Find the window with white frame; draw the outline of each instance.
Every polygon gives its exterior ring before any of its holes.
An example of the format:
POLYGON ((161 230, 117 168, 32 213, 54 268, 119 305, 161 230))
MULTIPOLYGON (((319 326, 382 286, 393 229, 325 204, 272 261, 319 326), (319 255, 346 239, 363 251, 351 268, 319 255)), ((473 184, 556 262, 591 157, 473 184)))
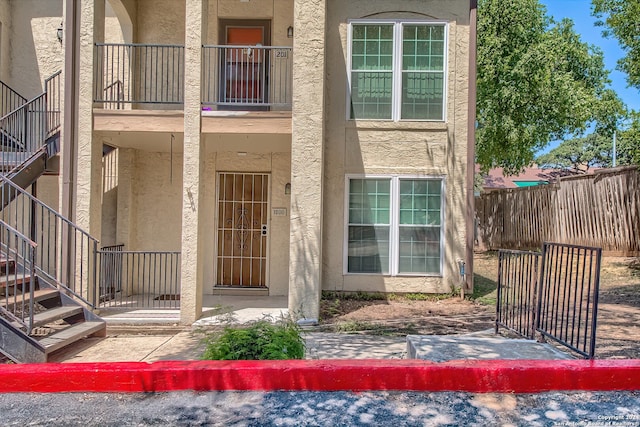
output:
POLYGON ((444 121, 445 102, 446 36, 446 24, 410 21, 352 21, 349 25, 349 43, 350 49, 349 68, 349 110, 351 119, 444 121))
POLYGON ((441 275, 442 251, 443 182, 441 178, 394 177, 347 177, 347 202, 346 273, 375 273, 393 275, 441 275))

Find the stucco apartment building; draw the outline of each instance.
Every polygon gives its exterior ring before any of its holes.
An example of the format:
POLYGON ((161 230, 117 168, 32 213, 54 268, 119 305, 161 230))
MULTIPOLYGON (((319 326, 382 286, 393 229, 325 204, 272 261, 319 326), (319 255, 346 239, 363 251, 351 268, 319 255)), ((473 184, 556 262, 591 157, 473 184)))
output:
POLYGON ((149 293, 149 306, 164 301, 179 302, 182 322, 191 323, 201 316, 203 297, 214 294, 288 296, 290 310, 297 318, 318 319, 321 291, 412 292, 441 293, 472 286, 468 215, 472 211, 473 137, 473 95, 474 7, 465 0, 0 0, 0 80, 28 100, 44 92, 43 80, 60 70, 61 109, 59 167, 38 179, 37 196, 99 241, 97 250, 122 252, 105 266, 95 263, 95 283, 88 279, 87 299, 97 304, 149 293), (106 270, 118 271, 105 281, 106 270))

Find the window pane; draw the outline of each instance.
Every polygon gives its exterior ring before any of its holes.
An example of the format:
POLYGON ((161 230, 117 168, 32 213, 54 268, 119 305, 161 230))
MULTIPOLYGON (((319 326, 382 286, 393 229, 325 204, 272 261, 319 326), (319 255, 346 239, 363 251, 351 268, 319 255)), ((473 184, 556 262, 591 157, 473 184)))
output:
POLYGON ((348 272, 363 273, 389 273, 389 246, 390 199, 391 179, 350 179, 349 184, 349 224, 348 247, 348 272))
POLYGON ((406 273, 440 274, 440 219, 442 198, 441 193, 441 180, 435 179, 400 179, 399 210, 400 209, 398 250, 399 250, 398 270, 399 274, 406 273))
POLYGON ((445 33, 444 26, 438 25, 403 25, 402 80, 402 94, 401 119, 443 120, 445 47, 444 40, 445 33))
POLYGON ((349 199, 349 224, 381 224, 388 225, 390 220, 390 179, 351 179, 349 186, 350 190, 349 199))
POLYGON ((352 72, 351 87, 351 118, 360 119, 392 119, 392 72, 352 72))
POLYGON ((351 64, 352 69, 351 78, 351 118, 360 119, 392 119, 392 112, 393 48, 393 24, 380 25, 376 24, 355 25, 353 27, 352 53, 351 64))
POLYGON ((401 226, 399 232, 399 273, 411 273, 440 274, 440 227, 431 227, 401 226))
POLYGON ((353 273, 377 273, 388 274, 389 270, 389 226, 349 226, 348 247, 348 272, 353 273))
POLYGON ((353 25, 352 33, 353 37, 352 42, 352 70, 356 71, 371 70, 391 70, 393 50, 393 26, 386 24, 384 25, 353 25))
POLYGON ((414 119, 443 120, 444 86, 444 73, 430 73, 421 72, 419 73, 407 72, 403 73, 401 119, 414 119))
POLYGON ((427 70, 434 71, 443 71, 444 41, 444 26, 414 25, 403 25, 403 71, 427 70))
POLYGON ((441 180, 431 179, 400 179, 399 211, 400 215, 399 222, 402 225, 440 225, 441 207, 441 180))

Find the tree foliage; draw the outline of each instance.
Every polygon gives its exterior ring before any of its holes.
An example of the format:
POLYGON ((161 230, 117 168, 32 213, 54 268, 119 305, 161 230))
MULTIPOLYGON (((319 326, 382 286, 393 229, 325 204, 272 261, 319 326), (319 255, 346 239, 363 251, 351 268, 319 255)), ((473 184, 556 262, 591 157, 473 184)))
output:
POLYGON ((631 115, 631 121, 629 125, 626 129, 618 134, 619 157, 622 156, 624 163, 618 163, 621 164, 631 164, 640 165, 640 113, 634 111, 631 115))
POLYGON ((613 36, 617 38, 622 48, 627 55, 618 61, 618 69, 626 73, 629 85, 640 89, 640 0, 592 0, 592 10, 594 15, 599 19, 598 24, 606 28, 603 32, 606 37, 613 36))
POLYGON ((536 0, 513 0, 507 3, 502 0, 480 0, 478 6, 478 56, 477 159, 484 170, 498 166, 503 167, 506 173, 516 173, 533 162, 535 153, 552 141, 583 133, 593 123, 602 135, 611 134, 624 110, 623 104, 614 92, 609 89, 608 73, 605 69, 602 51, 581 41, 570 20, 555 22, 546 15, 545 8, 536 0))
POLYGON ((578 172, 587 170, 592 167, 612 167, 612 155, 613 147, 612 138, 593 133, 585 137, 570 139, 561 143, 560 145, 548 153, 538 157, 537 161, 540 166, 544 168, 563 169, 569 169, 578 172))
MULTIPOLYGON (((563 142, 557 147, 546 154, 539 156, 536 161, 541 167, 559 169, 568 169, 578 172, 587 170, 591 167, 613 167, 613 136, 593 133, 585 137, 569 139, 563 142)), ((627 128, 617 133, 616 156, 616 166, 640 164, 640 115, 634 112, 631 116, 632 120, 627 128)))

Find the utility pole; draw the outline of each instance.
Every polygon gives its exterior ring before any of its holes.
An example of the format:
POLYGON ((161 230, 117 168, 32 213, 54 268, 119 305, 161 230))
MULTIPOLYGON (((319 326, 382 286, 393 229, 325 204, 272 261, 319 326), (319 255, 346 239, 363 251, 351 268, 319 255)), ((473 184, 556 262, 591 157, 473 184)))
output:
POLYGON ((617 156, 616 149, 616 135, 617 131, 614 131, 613 138, 613 148, 612 165, 615 169, 616 165, 617 156))

